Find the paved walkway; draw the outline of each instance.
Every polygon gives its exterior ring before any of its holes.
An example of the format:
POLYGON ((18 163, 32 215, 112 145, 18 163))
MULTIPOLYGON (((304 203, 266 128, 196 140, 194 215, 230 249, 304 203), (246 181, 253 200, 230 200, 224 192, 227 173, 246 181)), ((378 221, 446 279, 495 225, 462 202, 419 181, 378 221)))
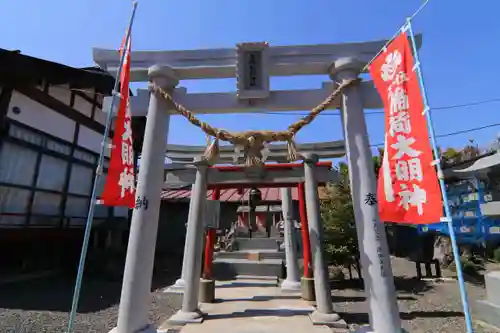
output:
MULTIPOLYGON (((179 329, 181 333, 300 333, 332 333, 331 329, 325 326, 314 326, 307 315, 314 310, 308 302, 302 300, 299 293, 282 293, 275 281, 257 280, 238 280, 226 282, 217 282, 216 295, 216 303, 202 305, 202 311, 208 314, 203 324, 189 324, 179 329)), ((173 331, 179 330, 165 326, 159 329, 160 332, 173 331)))

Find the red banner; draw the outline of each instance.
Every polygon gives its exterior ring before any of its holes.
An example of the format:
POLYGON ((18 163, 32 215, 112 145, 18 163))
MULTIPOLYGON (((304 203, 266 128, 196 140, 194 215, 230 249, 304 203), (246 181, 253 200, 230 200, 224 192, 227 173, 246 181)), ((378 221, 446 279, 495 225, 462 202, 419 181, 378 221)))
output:
POLYGON ((385 149, 381 168, 379 172, 378 191, 379 212, 381 220, 387 222, 398 222, 416 224, 423 224, 440 222, 443 212, 442 198, 436 170, 433 161, 433 157, 418 78, 410 45, 406 33, 400 33, 370 65, 370 73, 383 102, 385 111, 385 149))
POLYGON ((103 193, 101 199, 103 204, 107 206, 127 206, 130 208, 135 208, 135 170, 131 121, 131 113, 129 105, 130 54, 131 48, 131 38, 129 38, 129 42, 127 46, 122 45, 119 53, 126 52, 125 58, 122 70, 120 74, 120 94, 121 96, 118 111, 115 120, 114 136, 112 142, 110 161, 103 193))

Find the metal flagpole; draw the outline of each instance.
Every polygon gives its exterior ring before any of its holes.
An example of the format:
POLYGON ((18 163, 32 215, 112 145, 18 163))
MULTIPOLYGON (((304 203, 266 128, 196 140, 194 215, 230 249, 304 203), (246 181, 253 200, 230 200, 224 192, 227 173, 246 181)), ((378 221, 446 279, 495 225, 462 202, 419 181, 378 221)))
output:
POLYGON ((103 166, 105 149, 107 148, 106 142, 107 142, 113 115, 113 111, 119 95, 118 90, 121 73, 127 51, 127 47, 129 40, 137 6, 137 2, 134 1, 125 41, 124 46, 124 50, 121 54, 118 70, 116 74, 112 100, 109 109, 102 144, 92 191, 88 215, 87 219, 77 275, 73 297, 67 333, 72 333, 78 305, 82 281, 84 269, 90 236, 96 203, 97 191, 97 187, 102 171, 103 166))
POLYGON ((423 112, 425 113, 427 119, 431 140, 432 147, 436 164, 443 202, 445 212, 445 216, 442 220, 447 222, 450 236, 457 273, 466 325, 468 333, 473 333, 473 330, 471 317, 467 294, 460 259, 460 255, 457 243, 455 232, 452 221, 444 179, 443 173, 441 168, 432 119, 428 102, 421 66, 414 36, 411 24, 411 18, 408 18, 406 26, 403 31, 408 30, 410 37, 414 54, 415 62, 415 69, 418 76, 423 98, 424 106, 423 112))

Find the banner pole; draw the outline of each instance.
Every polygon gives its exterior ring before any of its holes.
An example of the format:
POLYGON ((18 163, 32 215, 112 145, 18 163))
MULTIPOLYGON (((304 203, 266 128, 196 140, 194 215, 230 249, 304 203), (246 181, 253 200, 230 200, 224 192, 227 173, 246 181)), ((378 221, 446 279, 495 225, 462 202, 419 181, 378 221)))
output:
POLYGON ((113 110, 118 99, 118 90, 122 68, 125 60, 126 49, 130 39, 131 31, 137 7, 137 2, 134 0, 132 12, 129 22, 124 45, 124 50, 121 55, 118 69, 116 74, 112 99, 108 112, 99 158, 93 185, 88 215, 86 223, 84 236, 75 285, 67 333, 72 333, 78 305, 84 269, 91 231, 95 208, 96 202, 98 182, 102 173, 105 149, 107 148, 106 142, 107 142, 113 116, 113 110))
POLYGON ((430 133, 432 147, 439 181, 440 185, 445 213, 445 218, 442 220, 446 220, 448 226, 457 273, 458 280, 467 330, 468 333, 473 333, 473 329, 468 298, 463 275, 459 249, 457 243, 456 236, 452 221, 452 218, 448 202, 443 172, 440 163, 439 156, 434 129, 422 72, 421 65, 411 23, 411 18, 408 17, 406 27, 403 31, 408 30, 414 54, 415 62, 415 69, 419 78, 420 87, 421 87, 424 106, 423 112, 426 116, 428 124, 428 128, 430 133))

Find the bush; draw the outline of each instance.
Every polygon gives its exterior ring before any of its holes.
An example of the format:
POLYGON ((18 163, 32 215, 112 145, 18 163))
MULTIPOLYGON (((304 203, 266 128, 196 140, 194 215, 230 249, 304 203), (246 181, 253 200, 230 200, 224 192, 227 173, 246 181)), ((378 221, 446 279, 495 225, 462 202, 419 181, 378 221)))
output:
MULTIPOLYGON (((462 269, 463 273, 469 275, 469 276, 473 276, 478 274, 478 269, 477 265, 473 262, 469 260, 462 258, 461 261, 462 269)), ((455 261, 448 266, 448 269, 454 272, 456 272, 456 268, 455 261)))
POLYGON ((497 262, 500 262, 500 247, 498 248, 496 248, 493 253, 493 260, 497 262))
POLYGON ((468 260, 464 260, 462 263, 462 268, 464 273, 468 275, 477 275, 478 272, 477 269, 476 265, 472 262, 468 260))

